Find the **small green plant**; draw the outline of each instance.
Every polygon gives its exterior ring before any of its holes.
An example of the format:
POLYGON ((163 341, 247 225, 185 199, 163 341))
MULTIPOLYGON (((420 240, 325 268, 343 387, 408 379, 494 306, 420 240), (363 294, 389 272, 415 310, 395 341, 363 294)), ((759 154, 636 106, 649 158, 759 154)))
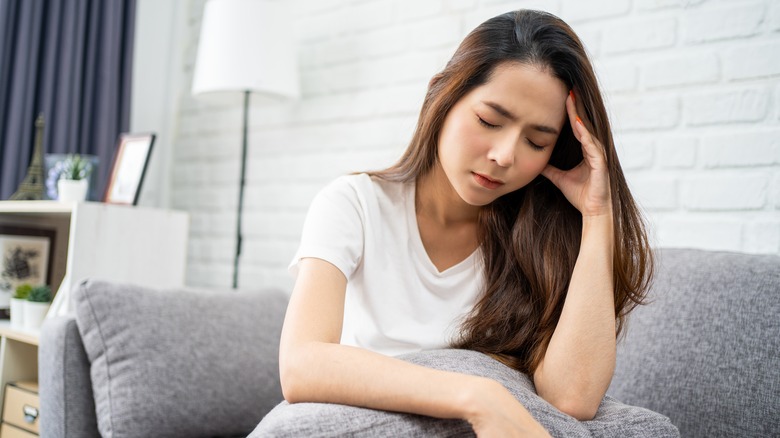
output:
POLYGON ((49 286, 41 286, 33 287, 29 294, 27 298, 30 302, 46 303, 51 301, 52 297, 51 290, 49 286))
POLYGON ((33 289, 32 285, 28 284, 29 283, 25 283, 18 286, 17 287, 13 296, 13 298, 18 299, 26 300, 33 289))
POLYGON ((60 179, 75 180, 80 180, 88 178, 92 171, 92 166, 90 162, 77 154, 69 154, 62 163, 62 170, 60 174, 60 179))

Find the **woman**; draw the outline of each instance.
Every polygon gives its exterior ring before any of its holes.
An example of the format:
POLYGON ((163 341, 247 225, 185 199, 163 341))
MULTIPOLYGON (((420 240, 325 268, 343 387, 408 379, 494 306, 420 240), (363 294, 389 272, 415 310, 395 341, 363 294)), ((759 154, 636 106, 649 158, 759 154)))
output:
POLYGON ((545 430, 503 386, 489 379, 421 367, 390 357, 402 353, 449 346, 484 352, 532 377, 539 395, 567 414, 583 420, 593 418, 613 376, 616 338, 630 309, 642 302, 652 274, 652 261, 641 217, 632 199, 618 161, 607 116, 591 64, 579 39, 563 21, 547 13, 526 10, 503 14, 482 24, 466 37, 444 70, 432 78, 411 143, 399 162, 385 171, 341 177, 323 190, 311 206, 291 271, 297 275, 282 334, 280 363, 283 392, 289 402, 329 402, 469 421, 479 436, 547 435, 545 430))

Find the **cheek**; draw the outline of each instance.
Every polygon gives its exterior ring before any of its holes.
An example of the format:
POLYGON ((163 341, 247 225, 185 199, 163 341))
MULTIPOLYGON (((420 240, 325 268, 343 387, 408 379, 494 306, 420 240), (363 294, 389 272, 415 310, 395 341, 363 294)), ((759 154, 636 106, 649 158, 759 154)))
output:
POLYGON ((444 150, 448 153, 460 156, 469 156, 480 153, 488 148, 487 142, 484 135, 472 121, 462 117, 450 119, 442 132, 440 143, 440 151, 444 150))
POLYGON ((543 152, 531 151, 526 158, 527 159, 522 160, 522 169, 523 173, 530 174, 540 174, 545 167, 548 163, 550 158, 550 154, 543 152))

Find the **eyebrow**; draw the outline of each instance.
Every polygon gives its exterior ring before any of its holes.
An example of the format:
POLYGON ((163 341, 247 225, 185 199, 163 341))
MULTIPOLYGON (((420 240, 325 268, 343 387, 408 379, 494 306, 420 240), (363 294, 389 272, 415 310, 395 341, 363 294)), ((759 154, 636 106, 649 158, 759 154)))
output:
MULTIPOLYGON (((509 119, 514 122, 515 122, 519 119, 508 110, 499 104, 491 101, 483 101, 482 103, 490 107, 503 116, 509 119)), ((544 125, 533 124, 528 125, 533 129, 541 132, 558 135, 558 130, 552 127, 544 125)))

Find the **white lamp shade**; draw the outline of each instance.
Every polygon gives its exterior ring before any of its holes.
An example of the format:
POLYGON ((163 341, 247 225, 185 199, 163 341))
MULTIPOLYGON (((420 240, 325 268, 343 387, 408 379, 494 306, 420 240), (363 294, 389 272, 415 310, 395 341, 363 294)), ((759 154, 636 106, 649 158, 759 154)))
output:
POLYGON ((226 91, 250 91, 296 98, 299 94, 299 77, 297 67, 297 60, 289 11, 285 1, 245 0, 210 0, 205 4, 192 89, 193 94, 226 91))

